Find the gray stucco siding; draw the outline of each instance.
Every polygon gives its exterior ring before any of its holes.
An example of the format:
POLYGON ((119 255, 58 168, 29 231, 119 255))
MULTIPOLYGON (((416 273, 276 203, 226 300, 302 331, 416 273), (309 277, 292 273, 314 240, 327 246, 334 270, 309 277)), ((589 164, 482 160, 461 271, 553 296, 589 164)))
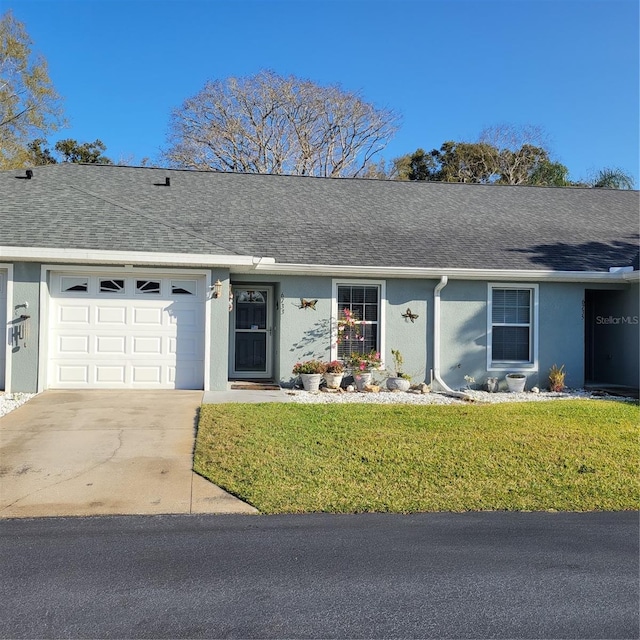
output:
POLYGON ((30 316, 29 336, 28 340, 7 345, 7 358, 11 357, 11 391, 20 392, 35 393, 38 389, 38 362, 40 311, 40 283, 41 265, 37 263, 24 263, 20 262, 14 264, 13 277, 13 300, 6 301, 13 318, 17 315, 25 314, 30 316), (18 306, 26 303, 29 307, 18 306))
MULTIPOLYGON (((488 295, 489 283, 482 281, 451 281, 441 292, 441 374, 445 382, 453 389, 466 387, 465 375, 474 378, 477 386, 483 385, 489 376, 498 377, 501 387, 505 388, 505 377, 510 368, 493 368, 487 363, 488 317, 488 295)), ((538 386, 545 389, 548 385, 548 370, 554 364, 565 365, 568 386, 578 387, 584 385, 584 323, 583 314, 584 284, 562 283, 521 283, 522 289, 536 285, 538 289, 538 322, 533 328, 533 338, 537 352, 537 360, 532 367, 526 367, 527 388, 538 386)))

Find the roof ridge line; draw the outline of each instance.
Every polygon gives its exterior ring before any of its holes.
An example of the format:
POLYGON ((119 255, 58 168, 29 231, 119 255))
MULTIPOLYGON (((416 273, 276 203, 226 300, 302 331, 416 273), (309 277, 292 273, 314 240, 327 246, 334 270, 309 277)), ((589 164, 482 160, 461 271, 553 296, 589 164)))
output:
MULTIPOLYGON (((97 193, 70 184, 66 186, 91 196, 137 215, 144 217, 156 223, 203 241, 211 243, 209 239, 203 236, 170 223, 159 219, 138 209, 129 206, 97 193)), ((229 255, 244 255, 238 252, 230 250, 221 245, 215 245, 228 252, 229 255)))

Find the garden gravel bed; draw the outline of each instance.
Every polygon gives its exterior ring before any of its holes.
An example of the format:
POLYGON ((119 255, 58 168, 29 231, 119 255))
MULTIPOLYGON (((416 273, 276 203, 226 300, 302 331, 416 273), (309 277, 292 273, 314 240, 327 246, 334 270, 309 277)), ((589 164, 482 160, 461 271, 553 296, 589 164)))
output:
POLYGON ((37 394, 30 393, 0 393, 0 418, 25 403, 37 394))
MULTIPOLYGON (((463 404, 469 401, 437 392, 423 393, 402 392, 382 390, 378 393, 366 392, 308 392, 300 390, 287 390, 293 402, 312 404, 350 403, 434 405, 463 404)), ((521 393, 503 392, 492 393, 476 390, 466 390, 462 393, 469 395, 472 402, 492 404, 496 403, 534 401, 546 401, 580 399, 610 399, 630 401, 634 399, 587 391, 582 389, 568 389, 563 392, 542 391, 535 393, 530 391, 521 393)))

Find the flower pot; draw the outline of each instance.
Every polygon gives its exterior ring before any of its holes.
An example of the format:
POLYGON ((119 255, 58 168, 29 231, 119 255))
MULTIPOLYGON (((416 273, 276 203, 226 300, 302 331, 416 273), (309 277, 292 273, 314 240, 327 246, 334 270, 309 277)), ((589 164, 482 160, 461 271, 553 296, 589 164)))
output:
POLYGON ((388 390, 392 391, 396 390, 403 391, 408 391, 410 387, 410 382, 408 379, 400 377, 389 377, 386 381, 386 385, 388 390))
POLYGON ((299 374, 302 381, 303 387, 305 391, 319 391, 319 386, 322 378, 322 374, 299 374))
POLYGON ((340 388, 344 373, 330 373, 328 372, 324 374, 324 377, 327 387, 331 389, 336 389, 340 388))
POLYGON ((363 371, 354 373, 354 379, 357 391, 364 391, 366 386, 370 386, 372 379, 372 372, 363 371))
POLYGON ((510 392, 518 393, 523 392, 526 382, 526 376, 523 374, 507 374, 506 379, 507 385, 510 392))

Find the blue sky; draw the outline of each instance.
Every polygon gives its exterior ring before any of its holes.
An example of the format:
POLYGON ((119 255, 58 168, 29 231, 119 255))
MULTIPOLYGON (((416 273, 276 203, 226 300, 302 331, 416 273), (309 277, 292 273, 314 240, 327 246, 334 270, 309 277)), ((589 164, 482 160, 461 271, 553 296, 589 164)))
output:
POLYGON ((605 166, 624 168, 639 183, 639 2, 633 0, 172 0, 1 0, 0 11, 10 9, 24 23, 37 51, 47 59, 51 78, 62 97, 70 127, 49 138, 50 145, 67 136, 83 142, 101 139, 107 146, 107 155, 116 161, 135 165, 145 156, 156 162, 166 141, 170 112, 212 79, 251 75, 265 68, 359 91, 368 101, 397 110, 402 116, 401 128, 383 154, 388 159, 422 148, 437 148, 446 140, 475 141, 483 128, 501 123, 541 126, 548 135, 553 157, 569 167, 572 179, 580 179, 605 166))

